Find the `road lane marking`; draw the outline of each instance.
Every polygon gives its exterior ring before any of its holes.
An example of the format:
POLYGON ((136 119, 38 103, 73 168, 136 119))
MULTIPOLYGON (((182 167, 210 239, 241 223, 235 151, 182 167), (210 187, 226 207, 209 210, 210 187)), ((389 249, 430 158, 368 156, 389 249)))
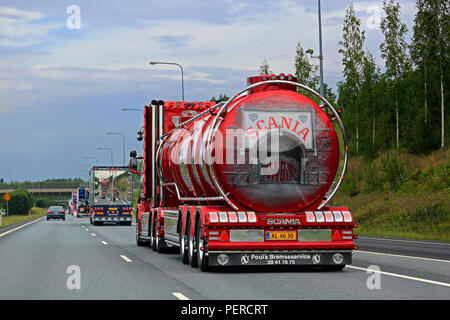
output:
POLYGON ((91 233, 92 236, 96 236, 96 234, 95 233, 91 233))
POLYGON ((413 259, 422 260, 432 261, 437 262, 441 262, 450 263, 450 260, 446 260, 430 258, 421 257, 411 256, 402 255, 385 253, 377 252, 366 251, 360 250, 354 251, 356 253, 362 253, 378 255, 382 255, 396 257, 413 259))
POLYGON ((103 241, 101 242, 105 245, 107 245, 109 244, 105 241, 103 241))
POLYGON ((180 300, 192 300, 190 299, 181 293, 177 292, 175 292, 171 294, 173 295, 180 300))
POLYGON ((87 228, 84 230, 89 231, 89 229, 87 228))
POLYGON ((127 262, 133 262, 133 260, 132 260, 126 256, 124 255, 120 255, 121 258, 127 262))
POLYGON ((394 239, 376 238, 372 237, 358 236, 358 238, 364 240, 364 239, 380 241, 393 241, 398 242, 413 243, 429 245, 437 245, 450 246, 450 243, 444 243, 430 242, 420 241, 408 240, 394 239))
POLYGON ((387 272, 376 270, 359 267, 347 265, 346 267, 349 268, 362 271, 378 273, 384 275, 395 277, 411 280, 442 286, 446 287, 450 287, 450 283, 447 283, 436 281, 425 279, 414 277, 398 274, 387 272))
POLYGON ((40 218, 31 222, 27 223, 13 229, 7 231, 0 234, 0 237, 2 237, 8 234, 18 230, 24 227, 37 222, 45 218, 43 217, 41 218, 40 218))

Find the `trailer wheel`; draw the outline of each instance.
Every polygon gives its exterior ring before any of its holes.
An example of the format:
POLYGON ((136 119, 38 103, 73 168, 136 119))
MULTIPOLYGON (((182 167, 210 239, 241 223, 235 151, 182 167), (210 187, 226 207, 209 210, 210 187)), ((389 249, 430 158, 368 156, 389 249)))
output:
POLYGON ((181 227, 179 235, 180 250, 180 254, 183 264, 187 264, 189 263, 188 256, 187 236, 183 231, 183 228, 181 227))
POLYGON ((149 223, 150 227, 149 225, 150 244, 150 248, 154 251, 156 252, 157 250, 156 244, 154 224, 154 219, 152 215, 151 218, 151 222, 149 223))
POLYGON ((202 239, 202 231, 201 224, 199 221, 197 224, 196 236, 197 250, 197 258, 199 266, 201 271, 208 271, 208 258, 206 254, 205 255, 207 248, 207 241, 206 239, 202 239))
POLYGON ((147 246, 145 245, 149 244, 141 239, 139 231, 138 232, 139 225, 137 225, 136 230, 136 242, 137 246, 147 246))
POLYGON ((197 254, 196 256, 195 249, 195 239, 196 238, 191 235, 191 223, 189 218, 188 223, 186 231, 187 229, 187 235, 188 255, 188 261, 191 267, 196 268, 198 267, 197 254))
POLYGON ((156 249, 158 253, 165 253, 167 249, 167 247, 165 243, 164 239, 161 238, 163 237, 157 236, 156 237, 156 249))

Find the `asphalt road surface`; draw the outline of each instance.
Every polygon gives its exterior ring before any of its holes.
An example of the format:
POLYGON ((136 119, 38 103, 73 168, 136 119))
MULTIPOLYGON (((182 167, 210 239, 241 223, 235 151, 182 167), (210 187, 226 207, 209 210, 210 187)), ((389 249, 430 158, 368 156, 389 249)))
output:
POLYGON ((40 219, 19 228, 0 231, 0 299, 160 299, 266 300, 337 299, 450 299, 450 242, 404 240, 368 237, 360 237, 356 242, 360 250, 356 251, 353 257, 353 264, 338 272, 327 272, 311 268, 288 267, 219 269, 206 273, 182 264, 178 254, 159 254, 146 247, 137 247, 135 243, 135 226, 117 226, 113 225, 91 226, 88 218, 77 219, 67 215, 66 221, 40 219))

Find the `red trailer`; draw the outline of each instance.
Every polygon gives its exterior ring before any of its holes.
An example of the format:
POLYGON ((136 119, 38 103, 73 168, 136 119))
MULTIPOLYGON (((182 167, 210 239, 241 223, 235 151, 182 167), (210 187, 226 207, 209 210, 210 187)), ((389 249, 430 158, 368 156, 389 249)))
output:
POLYGON ((338 271, 351 262, 355 235, 352 215, 346 207, 332 207, 330 203, 343 179, 347 163, 347 147, 344 129, 338 113, 326 100, 313 90, 296 82, 296 78, 291 75, 280 75, 248 77, 248 87, 239 92, 226 102, 216 104, 212 102, 173 102, 153 100, 144 110, 144 125, 138 133, 138 140, 143 140, 144 154, 138 158, 135 151, 131 151, 130 170, 141 175, 141 192, 138 205, 136 239, 138 245, 150 245, 153 250, 161 252, 171 247, 178 248, 183 262, 204 271, 210 266, 295 265, 313 265, 338 271), (142 171, 137 171, 138 159, 143 159, 142 171), (320 106, 304 94, 317 97, 320 106))

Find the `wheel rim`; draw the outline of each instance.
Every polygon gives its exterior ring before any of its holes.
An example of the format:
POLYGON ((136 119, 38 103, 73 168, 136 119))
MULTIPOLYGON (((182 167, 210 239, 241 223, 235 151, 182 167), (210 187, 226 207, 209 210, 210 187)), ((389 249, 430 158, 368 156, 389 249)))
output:
POLYGON ((200 249, 204 248, 204 239, 202 239, 201 234, 201 228, 202 227, 198 226, 197 236, 198 246, 197 250, 198 254, 199 261, 200 263, 203 259, 204 251, 200 249))
POLYGON ((193 237, 190 236, 189 239, 189 254, 192 258, 194 255, 194 241, 193 237))
POLYGON ((181 238, 180 252, 183 257, 185 252, 186 248, 185 246, 186 240, 186 235, 182 235, 181 238))

